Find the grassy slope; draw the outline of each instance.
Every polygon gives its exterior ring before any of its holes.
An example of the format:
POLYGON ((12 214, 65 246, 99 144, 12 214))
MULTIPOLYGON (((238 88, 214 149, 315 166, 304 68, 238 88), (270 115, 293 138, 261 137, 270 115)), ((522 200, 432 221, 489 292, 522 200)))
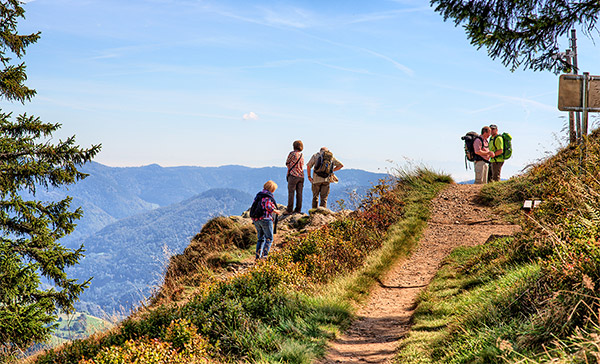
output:
POLYGON ((290 237, 282 250, 243 274, 222 280, 218 276, 232 257, 252 244, 252 231, 247 231, 223 218, 206 225, 183 255, 173 259, 167 277, 167 283, 156 297, 152 307, 137 313, 109 332, 70 344, 37 357, 36 363, 104 363, 141 360, 145 362, 178 363, 216 361, 284 362, 307 363, 324 353, 326 341, 346 326, 353 312, 355 302, 363 300, 372 286, 397 258, 407 253, 418 240, 428 217, 428 203, 450 179, 425 170, 401 174, 394 184, 375 186, 361 211, 318 230, 290 237), (231 258, 222 259, 225 253, 231 258))
POLYGON ((62 344, 71 340, 87 337, 95 333, 110 329, 113 325, 107 321, 87 314, 80 313, 71 315, 59 314, 59 319, 58 326, 55 333, 52 336, 49 343, 52 347, 62 344), (84 319, 82 323, 81 318, 82 315, 84 319))
POLYGON ((600 152, 600 135, 597 130, 591 135, 584 148, 566 148, 547 160, 535 166, 523 175, 507 181, 488 185, 482 190, 481 198, 523 226, 523 233, 478 247, 459 249, 453 252, 428 289, 421 295, 412 330, 401 346, 396 363, 597 363, 600 359, 599 293, 600 283, 600 152), (544 201, 540 208, 527 216, 518 210, 524 198, 538 197, 544 201))

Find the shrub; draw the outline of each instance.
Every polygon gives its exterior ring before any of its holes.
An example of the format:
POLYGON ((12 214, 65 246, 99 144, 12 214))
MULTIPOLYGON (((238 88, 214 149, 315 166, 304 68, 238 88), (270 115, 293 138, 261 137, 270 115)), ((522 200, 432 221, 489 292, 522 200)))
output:
POLYGON ((78 364, 113 364, 124 363, 167 364, 210 363, 209 359, 191 354, 177 351, 168 343, 163 342, 157 339, 145 339, 136 341, 132 340, 127 341, 123 346, 116 346, 105 348, 97 355, 93 358, 80 360, 78 364))
POLYGON ((179 319, 172 321, 163 334, 163 340, 171 345, 177 351, 187 356, 202 357, 207 357, 210 347, 206 339, 198 334, 198 329, 187 319, 179 319))

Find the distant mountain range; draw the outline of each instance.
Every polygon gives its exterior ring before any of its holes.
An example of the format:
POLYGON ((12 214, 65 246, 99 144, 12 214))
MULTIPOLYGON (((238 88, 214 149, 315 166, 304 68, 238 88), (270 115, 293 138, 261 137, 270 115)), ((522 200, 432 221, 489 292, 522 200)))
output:
MULTIPOLYGON (((280 186, 275 194, 278 203, 287 205, 286 167, 251 168, 239 166, 205 167, 163 167, 156 165, 137 167, 110 167, 93 162, 81 169, 90 176, 67 189, 47 191, 38 190, 36 198, 57 200, 67 195, 73 197, 72 208, 81 206, 84 214, 73 234, 60 241, 70 249, 85 245, 86 255, 79 265, 70 269, 68 274, 80 279, 93 278, 90 288, 85 291, 78 306, 79 310, 101 317, 104 311, 110 314, 117 312, 126 313, 139 301, 150 294, 153 286, 159 283, 169 255, 180 253, 208 219, 220 215, 238 215, 249 208, 255 195, 267 180, 272 179, 280 186)), ((345 169, 336 172, 340 182, 331 186, 329 204, 332 208, 340 198, 349 201, 349 193, 363 194, 374 183, 387 175, 359 170, 345 169)), ((310 209, 312 196, 310 182, 306 179, 304 188, 303 211, 310 209)))

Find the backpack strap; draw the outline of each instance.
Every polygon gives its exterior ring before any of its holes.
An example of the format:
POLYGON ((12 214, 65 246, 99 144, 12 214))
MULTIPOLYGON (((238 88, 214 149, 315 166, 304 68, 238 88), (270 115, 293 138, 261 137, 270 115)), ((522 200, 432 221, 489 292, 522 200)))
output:
POLYGON ((497 150, 496 140, 497 141, 500 137, 501 139, 501 135, 496 135, 498 136, 493 137, 492 143, 497 150))
MULTIPOLYGON (((498 148, 496 144, 496 141, 500 138, 502 138, 503 137, 499 134, 498 134, 490 140, 491 144, 493 145, 496 150, 498 150, 498 148)), ((492 159, 496 159, 494 158, 500 157, 504 155, 504 146, 503 148, 503 153, 497 156, 490 158, 490 162, 491 160, 492 159)))
POLYGON ((273 195, 271 194, 270 194, 259 192, 259 193, 261 200, 265 198, 269 198, 277 207, 277 203, 273 195))
MULTIPOLYGON (((474 148, 473 147, 474 157, 475 161, 485 160, 485 159, 475 152, 474 148)), ((478 136, 474 139, 479 139, 481 142, 481 147, 483 150, 484 144, 484 142, 482 137, 480 136, 478 136)))
POLYGON ((287 172, 287 176, 289 176, 291 171, 299 162, 299 161, 302 157, 302 153, 299 153, 300 155, 294 164, 289 168, 287 172))
POLYGON ((273 195, 265 193, 259 192, 256 197, 256 200, 257 198, 260 204, 264 198, 267 198, 271 200, 275 206, 276 207, 277 207, 277 203, 273 195))

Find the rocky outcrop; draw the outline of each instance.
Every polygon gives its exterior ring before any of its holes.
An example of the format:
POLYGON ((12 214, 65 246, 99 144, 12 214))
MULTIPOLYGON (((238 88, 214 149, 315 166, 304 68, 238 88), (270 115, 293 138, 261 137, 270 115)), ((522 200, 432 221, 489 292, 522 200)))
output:
MULTIPOLYGON (((337 212, 321 207, 309 210, 309 214, 301 213, 285 214, 285 206, 281 205, 278 205, 278 211, 280 211, 277 224, 277 232, 283 233, 292 231, 313 230, 320 228, 322 226, 332 222, 341 217, 345 217, 352 213, 352 210, 344 210, 337 212)), ((249 216, 249 209, 240 216, 231 216, 231 219, 241 224, 252 224, 252 221, 249 216)))

